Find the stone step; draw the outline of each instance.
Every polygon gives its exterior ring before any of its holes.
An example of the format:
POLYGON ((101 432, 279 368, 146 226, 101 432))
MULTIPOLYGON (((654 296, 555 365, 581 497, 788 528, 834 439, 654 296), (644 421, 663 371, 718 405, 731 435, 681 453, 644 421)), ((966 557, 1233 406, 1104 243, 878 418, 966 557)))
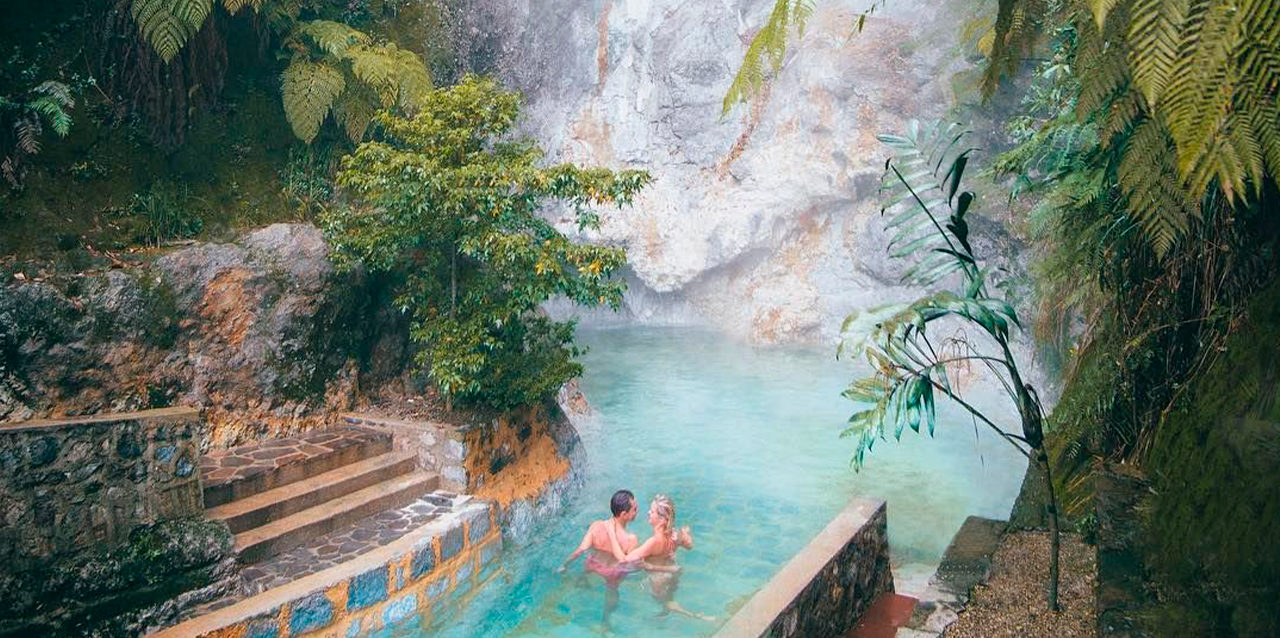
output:
POLYGON ((415 471, 339 497, 236 535, 235 544, 241 563, 255 563, 299 546, 321 535, 328 534, 341 527, 349 525, 367 516, 403 506, 438 487, 440 477, 420 471, 415 471))
POLYGON ((412 472, 416 469, 415 454, 403 452, 385 454, 343 466, 315 476, 294 482, 206 510, 206 517, 226 521, 232 533, 237 534, 269 523, 351 493, 412 472))
POLYGON ((391 434, 366 428, 346 427, 305 434, 295 438, 275 439, 225 450, 212 451, 203 457, 201 464, 204 503, 206 508, 214 508, 333 470, 337 468, 391 452, 393 444, 391 434))

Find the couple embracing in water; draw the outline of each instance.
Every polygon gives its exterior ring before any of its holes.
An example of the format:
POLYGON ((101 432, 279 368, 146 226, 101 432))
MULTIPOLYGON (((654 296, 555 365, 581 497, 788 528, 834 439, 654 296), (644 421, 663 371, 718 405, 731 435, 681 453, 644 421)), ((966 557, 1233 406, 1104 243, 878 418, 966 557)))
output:
POLYGON ((642 544, 625 527, 637 517, 638 507, 634 494, 627 490, 618 490, 610 500, 611 518, 593 522, 584 536, 579 546, 558 569, 562 572, 582 554, 590 551, 585 564, 586 571, 601 576, 606 587, 604 624, 607 629, 610 615, 618 603, 618 586, 627 574, 642 568, 647 572, 646 583, 651 594, 662 606, 660 617, 673 612, 708 621, 713 618, 690 612, 673 600, 681 569, 674 560, 678 548, 693 549, 693 539, 688 527, 675 529, 675 505, 666 495, 655 496, 648 510, 648 520, 654 534, 642 544))

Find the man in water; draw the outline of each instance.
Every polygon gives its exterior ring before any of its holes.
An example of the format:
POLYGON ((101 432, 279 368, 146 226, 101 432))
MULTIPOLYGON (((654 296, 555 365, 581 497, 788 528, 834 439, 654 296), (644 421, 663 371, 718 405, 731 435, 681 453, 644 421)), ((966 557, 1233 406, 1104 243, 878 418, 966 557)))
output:
POLYGON ((626 531, 626 526, 635 519, 638 510, 635 497, 631 491, 623 489, 616 491, 610 500, 611 518, 593 522, 585 534, 579 546, 557 570, 562 573, 567 570, 567 566, 588 550, 592 550, 585 563, 585 569, 602 577, 606 586, 606 593, 603 620, 604 627, 608 628, 610 614, 617 606, 619 597, 618 586, 624 577, 633 570, 632 564, 621 564, 615 559, 609 532, 611 526, 624 553, 632 551, 638 543, 637 536, 626 531))

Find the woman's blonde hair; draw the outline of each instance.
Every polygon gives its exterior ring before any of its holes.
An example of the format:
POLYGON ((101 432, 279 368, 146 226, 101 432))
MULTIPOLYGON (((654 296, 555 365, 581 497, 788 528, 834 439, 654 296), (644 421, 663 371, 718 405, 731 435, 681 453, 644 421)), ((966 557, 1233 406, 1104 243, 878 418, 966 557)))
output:
POLYGON ((673 502, 667 495, 659 494, 652 499, 652 506, 658 515, 666 521, 668 527, 667 531, 674 542, 678 537, 675 528, 675 524, 676 510, 673 502))

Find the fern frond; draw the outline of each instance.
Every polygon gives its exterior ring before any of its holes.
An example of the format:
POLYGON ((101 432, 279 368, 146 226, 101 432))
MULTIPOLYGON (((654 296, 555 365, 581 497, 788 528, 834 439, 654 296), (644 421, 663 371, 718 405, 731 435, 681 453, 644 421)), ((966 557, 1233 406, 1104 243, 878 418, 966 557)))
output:
POLYGON ((1171 160, 1176 154, 1165 128, 1157 119, 1149 118, 1140 123, 1128 139, 1118 169, 1119 182, 1126 199, 1127 209, 1132 220, 1141 225, 1157 256, 1161 259, 1179 238, 1185 233, 1193 216, 1192 208, 1188 205, 1176 167, 1171 160))
POLYGON ((419 106, 423 97, 432 86, 430 73, 417 55, 410 51, 401 49, 389 43, 376 46, 360 45, 351 47, 345 57, 350 60, 353 73, 357 78, 377 91, 385 108, 397 105, 413 110, 419 106))
POLYGON ((1048 7, 1045 0, 998 0, 992 47, 984 73, 982 85, 983 95, 989 97, 996 91, 1002 78, 1013 73, 1019 68, 1039 39, 1048 7))
POLYGON ((1100 29, 1093 20, 1081 14, 1075 22, 1078 40, 1075 64, 1076 69, 1088 69, 1087 73, 1079 73, 1080 91, 1076 106, 1077 115, 1083 120, 1110 105, 1118 92, 1123 91, 1131 82, 1127 54, 1128 48, 1124 38, 1127 9, 1123 6, 1116 6, 1112 12, 1119 14, 1100 29))
POLYGON ((364 33, 339 22, 324 20, 312 20, 300 24, 297 28, 296 33, 312 42, 323 51, 328 54, 341 57, 349 47, 356 44, 367 43, 369 39, 364 33))
POLYGON ((1101 31, 1104 27, 1108 15, 1121 0, 1087 0, 1097 26, 1101 31))
POLYGON ((71 129, 72 119, 70 115, 56 98, 49 96, 42 96, 28 103, 28 108, 40 115, 60 137, 65 137, 71 129))
POLYGON ((234 15, 244 8, 249 7, 256 12, 260 10, 265 0, 223 0, 223 6, 229 14, 234 15))
POLYGON ((14 124, 15 135, 17 139, 17 147, 30 156, 36 154, 40 151, 39 136, 43 131, 39 119, 35 117, 27 116, 18 119, 14 124))
POLYGON ((722 104, 722 117, 728 114, 734 105, 745 102, 763 88, 766 79, 765 62, 769 63, 774 74, 780 70, 785 53, 790 27, 794 22, 797 4, 808 4, 803 0, 776 0, 767 22, 754 37, 746 52, 740 69, 727 91, 722 104))
POLYGON ((392 45, 387 45, 392 48, 388 53, 396 63, 397 67, 396 81, 398 86, 398 97, 397 102, 400 107, 410 110, 416 110, 423 105, 423 101, 427 93, 432 87, 432 78, 429 70, 416 54, 411 51, 397 48, 392 45))
POLYGON ((131 14, 143 38, 150 43, 158 55, 167 63, 173 59, 186 43, 202 26, 212 7, 212 0, 133 0, 131 7, 131 14))
POLYGON ((1134 0, 1128 38, 1134 80, 1149 105, 1155 107, 1163 93, 1176 66, 1182 28, 1191 0, 1134 0))
POLYGON ((295 59, 283 72, 281 78, 282 97, 286 116, 296 136, 308 144, 318 135, 319 129, 336 98, 343 92, 345 85, 343 74, 340 70, 326 64, 315 63, 301 59, 295 59))
POLYGON ((370 123, 378 108, 379 102, 378 95, 366 86, 354 81, 348 81, 346 90, 335 101, 332 108, 335 119, 353 143, 360 143, 363 139, 370 123))
POLYGON ((36 86, 33 90, 36 93, 48 96, 53 99, 60 105, 65 108, 73 108, 75 103, 74 97, 70 86, 64 83, 51 80, 47 80, 36 86))

